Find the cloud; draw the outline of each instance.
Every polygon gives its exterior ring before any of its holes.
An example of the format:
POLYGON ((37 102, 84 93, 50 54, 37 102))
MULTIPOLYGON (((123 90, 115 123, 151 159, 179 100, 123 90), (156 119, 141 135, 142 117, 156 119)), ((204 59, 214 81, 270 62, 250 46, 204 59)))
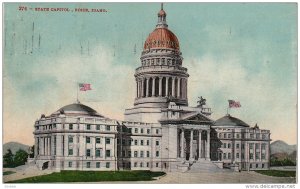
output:
MULTIPOLYGON (((257 123, 264 129, 270 129, 272 134, 272 139, 282 139, 293 144, 296 140, 296 135, 295 131, 297 126, 296 121, 296 107, 297 97, 295 91, 287 90, 287 88, 278 84, 268 69, 268 65, 261 61, 262 67, 258 72, 252 72, 248 70, 243 66, 242 57, 236 54, 233 53, 224 55, 221 59, 208 53, 200 58, 185 59, 185 64, 189 71, 190 76, 189 81, 189 99, 191 105, 195 105, 197 96, 204 96, 207 100, 208 104, 212 109, 213 113, 212 118, 217 119, 225 115, 228 104, 227 100, 232 99, 240 101, 243 108, 229 110, 232 115, 241 119, 253 126, 257 123), (283 137, 282 133, 286 133, 283 137)), ((270 60, 267 56, 265 59, 270 60)), ((296 89, 296 85, 292 86, 296 89)))
POLYGON ((63 54, 59 54, 53 57, 42 57, 30 63, 31 67, 18 75, 11 75, 4 79, 4 134, 4 141, 23 141, 29 143, 33 142, 33 137, 27 133, 32 133, 34 121, 42 114, 49 115, 61 107, 76 101, 76 91, 78 82, 92 83, 92 91, 83 92, 79 92, 79 100, 83 103, 95 109, 100 113, 111 118, 123 119, 123 115, 124 109, 133 106, 135 90, 134 69, 125 64, 116 63, 111 49, 100 45, 90 50, 93 56, 84 55, 73 53, 63 54))

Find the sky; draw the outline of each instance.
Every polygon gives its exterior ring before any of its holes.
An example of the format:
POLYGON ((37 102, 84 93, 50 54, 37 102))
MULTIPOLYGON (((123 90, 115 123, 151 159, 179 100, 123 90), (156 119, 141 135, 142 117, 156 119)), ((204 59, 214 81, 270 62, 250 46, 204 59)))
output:
MULTIPOLYGON (((160 9, 160 3, 4 3, 3 39, 3 143, 14 141, 30 145, 34 143, 33 132, 34 122, 43 114, 49 115, 65 105, 76 102, 77 82, 91 83, 92 91, 79 92, 79 100, 107 117, 122 120, 125 109, 132 107, 135 96, 135 88, 134 70, 141 65, 140 57, 144 41, 154 29, 157 21, 157 14, 160 9), (69 8, 69 12, 57 11, 35 11, 35 8, 69 8), (108 12, 75 12, 75 8, 104 9, 108 12), (26 6, 27 10, 19 9, 26 6)), ((226 114, 229 98, 240 102, 243 107, 229 110, 230 114, 253 126, 257 123, 260 128, 271 130, 271 140, 283 140, 289 144, 297 144, 297 3, 164 3, 164 9, 167 14, 167 22, 171 31, 178 37, 183 58, 183 66, 187 68, 190 75, 188 82, 188 97, 190 106, 195 106, 199 96, 203 96, 213 112, 211 118, 215 120, 226 114)))

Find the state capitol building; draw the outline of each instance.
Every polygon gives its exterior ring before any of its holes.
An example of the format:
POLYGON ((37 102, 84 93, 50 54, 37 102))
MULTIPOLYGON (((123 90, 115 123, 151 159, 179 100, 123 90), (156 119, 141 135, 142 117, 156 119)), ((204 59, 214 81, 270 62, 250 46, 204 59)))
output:
POLYGON ((133 107, 125 110, 125 121, 115 120, 105 117, 90 107, 78 102, 63 107, 48 116, 42 115, 34 124, 34 136, 35 142, 34 157, 28 160, 30 164, 35 164, 41 169, 50 169, 55 171, 66 170, 146 170, 171 172, 178 171, 183 172, 187 171, 194 172, 209 171, 207 172, 269 169, 270 151, 270 131, 261 129, 256 125, 252 127, 243 121, 228 114, 217 120, 210 119, 212 112, 210 108, 206 106, 205 99, 201 99, 197 107, 188 107, 188 80, 189 76, 187 68, 183 67, 183 60, 178 39, 174 33, 168 29, 166 18, 167 14, 162 7, 158 14, 158 22, 154 30, 145 41, 143 50, 141 54, 141 66, 135 70, 136 94, 133 107))

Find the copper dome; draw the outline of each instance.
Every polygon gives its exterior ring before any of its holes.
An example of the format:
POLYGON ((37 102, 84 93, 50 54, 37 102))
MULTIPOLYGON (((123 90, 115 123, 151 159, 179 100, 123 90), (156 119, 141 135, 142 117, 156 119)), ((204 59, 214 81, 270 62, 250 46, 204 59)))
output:
POLYGON ((156 28, 148 37, 145 42, 144 46, 144 50, 154 48, 169 48, 179 50, 179 42, 175 34, 166 28, 156 28))

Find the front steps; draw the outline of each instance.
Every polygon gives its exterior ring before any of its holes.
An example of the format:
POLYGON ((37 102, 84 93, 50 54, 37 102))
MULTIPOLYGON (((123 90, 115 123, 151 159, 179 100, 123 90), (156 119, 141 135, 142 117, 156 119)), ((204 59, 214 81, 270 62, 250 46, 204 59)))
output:
POLYGON ((219 168, 219 167, 210 161, 210 160, 201 159, 196 161, 195 161, 190 164, 189 169, 187 172, 192 173, 200 173, 202 172, 207 173, 224 172, 232 172, 232 170, 224 169, 219 168))

